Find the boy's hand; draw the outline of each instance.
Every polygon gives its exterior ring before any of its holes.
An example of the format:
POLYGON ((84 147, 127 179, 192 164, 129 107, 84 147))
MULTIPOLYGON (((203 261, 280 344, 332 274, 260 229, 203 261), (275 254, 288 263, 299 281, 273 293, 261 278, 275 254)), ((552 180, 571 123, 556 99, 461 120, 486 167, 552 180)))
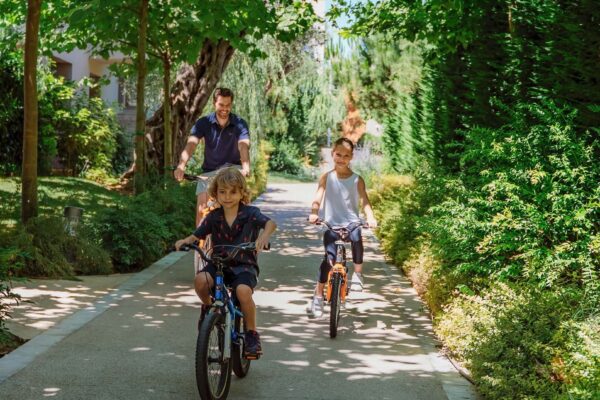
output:
POLYGON ((316 214, 310 214, 308 218, 309 222, 309 223, 314 224, 316 223, 318 219, 318 215, 316 214))
POLYGON ((260 252, 266 248, 267 248, 269 241, 269 237, 261 234, 257 239, 255 243, 257 253, 260 252))

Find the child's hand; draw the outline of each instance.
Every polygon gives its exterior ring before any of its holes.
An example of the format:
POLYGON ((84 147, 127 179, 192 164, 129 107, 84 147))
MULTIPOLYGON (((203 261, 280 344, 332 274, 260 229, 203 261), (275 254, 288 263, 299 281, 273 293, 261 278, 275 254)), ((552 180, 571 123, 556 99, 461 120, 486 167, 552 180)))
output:
POLYGON ((175 248, 178 252, 179 250, 185 243, 185 239, 181 239, 181 240, 176 241, 175 246, 175 248))
POLYGON ((316 223, 318 219, 318 215, 316 214, 310 214, 308 218, 309 222, 309 223, 314 224, 316 223))
POLYGON ((258 252, 260 252, 266 248, 268 248, 267 247, 269 243, 269 237, 261 234, 257 239, 255 243, 257 253, 258 252))
POLYGON ((370 229, 374 229, 378 227, 377 222, 375 218, 367 218, 367 222, 368 226, 370 229))

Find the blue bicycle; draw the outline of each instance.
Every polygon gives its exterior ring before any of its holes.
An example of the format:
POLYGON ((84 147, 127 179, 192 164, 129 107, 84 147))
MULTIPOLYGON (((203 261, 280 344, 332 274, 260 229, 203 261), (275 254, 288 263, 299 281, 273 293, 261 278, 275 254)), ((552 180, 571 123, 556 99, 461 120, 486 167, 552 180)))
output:
POLYGON ((244 319, 240 306, 231 288, 225 285, 223 271, 228 268, 228 263, 241 251, 256 251, 255 243, 245 243, 238 245, 219 245, 205 251, 195 245, 184 246, 181 250, 187 250, 191 248, 198 252, 205 262, 211 262, 216 266, 216 271, 213 303, 200 322, 196 348, 195 368, 198 391, 202 400, 226 400, 230 387, 232 370, 240 378, 245 377, 249 371, 251 360, 244 357, 244 334, 245 330, 244 319), (215 249, 229 250, 223 254, 214 253, 215 249))

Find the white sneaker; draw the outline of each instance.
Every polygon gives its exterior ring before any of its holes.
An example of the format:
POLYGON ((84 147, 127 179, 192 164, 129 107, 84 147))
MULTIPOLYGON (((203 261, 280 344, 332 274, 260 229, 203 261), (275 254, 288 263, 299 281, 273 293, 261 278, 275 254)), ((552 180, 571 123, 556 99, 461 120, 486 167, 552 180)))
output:
POLYGON ((350 286, 350 290, 356 292, 362 292, 363 290, 363 280, 362 273, 360 273, 354 272, 351 279, 350 286))
POLYGON ((324 302, 322 297, 317 297, 315 296, 311 302, 310 307, 310 309, 307 308, 307 310, 308 314, 316 318, 320 318, 323 314, 323 306, 324 302))

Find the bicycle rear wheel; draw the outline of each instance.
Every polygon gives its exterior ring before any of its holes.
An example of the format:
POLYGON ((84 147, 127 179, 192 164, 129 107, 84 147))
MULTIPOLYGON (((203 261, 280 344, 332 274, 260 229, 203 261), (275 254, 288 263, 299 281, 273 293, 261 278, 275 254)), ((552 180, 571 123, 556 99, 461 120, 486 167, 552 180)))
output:
POLYGON ((338 325, 340 317, 340 295, 341 277, 339 273, 335 273, 332 278, 331 284, 332 284, 331 292, 330 307, 330 317, 329 332, 331 338, 335 338, 337 334, 338 325))
POLYGON ((227 397, 230 385, 232 367, 230 359, 224 359, 223 349, 224 350, 225 331, 224 316, 219 313, 213 312, 209 312, 203 321, 197 338, 196 357, 196 373, 197 387, 202 400, 223 400, 227 397))
POLYGON ((235 319, 235 330, 238 334, 238 338, 237 343, 232 343, 232 365, 233 371, 237 377, 242 378, 246 376, 249 370, 251 361, 243 357, 245 343, 244 338, 245 328, 243 318, 236 316, 235 319))

